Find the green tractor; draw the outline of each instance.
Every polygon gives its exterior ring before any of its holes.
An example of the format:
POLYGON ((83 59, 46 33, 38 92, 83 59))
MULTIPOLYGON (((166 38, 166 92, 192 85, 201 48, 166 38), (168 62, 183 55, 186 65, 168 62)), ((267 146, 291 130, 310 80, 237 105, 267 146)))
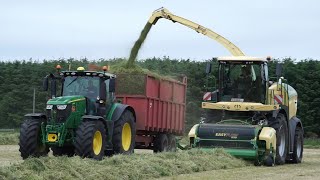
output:
POLYGON ((49 86, 51 91, 50 96, 52 98, 47 101, 45 113, 34 113, 25 115, 25 119, 21 126, 19 144, 22 159, 25 159, 31 156, 34 157, 44 156, 48 154, 50 148, 55 156, 65 155, 70 156, 77 155, 81 157, 91 158, 99 160, 106 155, 119 154, 129 154, 133 153, 135 145, 135 125, 136 121, 135 112, 133 108, 127 105, 115 102, 115 84, 116 76, 106 72, 107 67, 104 66, 103 72, 91 71, 85 71, 84 67, 80 67, 75 71, 60 71, 61 66, 57 66, 58 72, 57 76, 51 73, 45 77, 43 84, 44 90, 47 91, 49 86), (57 95, 57 89, 59 89, 59 95, 57 95))

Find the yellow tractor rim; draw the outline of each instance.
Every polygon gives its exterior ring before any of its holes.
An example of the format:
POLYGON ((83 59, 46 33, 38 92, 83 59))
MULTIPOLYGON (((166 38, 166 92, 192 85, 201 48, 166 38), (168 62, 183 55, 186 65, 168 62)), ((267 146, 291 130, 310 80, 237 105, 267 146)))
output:
POLYGON ((100 131, 96 131, 93 138, 93 150, 95 155, 99 155, 101 151, 103 142, 102 141, 102 135, 100 131))
POLYGON ((122 131, 122 146, 125 151, 128 151, 130 149, 132 136, 131 133, 131 127, 129 123, 125 123, 123 126, 122 131))

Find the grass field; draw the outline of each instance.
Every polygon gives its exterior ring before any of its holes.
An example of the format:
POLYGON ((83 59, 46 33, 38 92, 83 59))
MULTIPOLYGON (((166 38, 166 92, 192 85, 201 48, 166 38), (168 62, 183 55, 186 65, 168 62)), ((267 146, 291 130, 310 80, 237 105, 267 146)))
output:
POLYGON ((320 168, 320 149, 305 149, 303 161, 301 164, 288 164, 280 166, 270 167, 260 166, 262 167, 255 167, 250 163, 235 159, 221 152, 214 154, 203 154, 196 151, 188 152, 152 154, 148 151, 138 150, 134 156, 117 156, 100 161, 101 162, 88 159, 81 159, 77 157, 68 158, 66 157, 52 157, 52 154, 48 157, 37 159, 21 160, 17 145, 0 145, 0 179, 70 179, 74 178, 81 179, 147 179, 154 178, 187 180, 188 179, 289 179, 317 179, 320 175, 319 166, 320 168))

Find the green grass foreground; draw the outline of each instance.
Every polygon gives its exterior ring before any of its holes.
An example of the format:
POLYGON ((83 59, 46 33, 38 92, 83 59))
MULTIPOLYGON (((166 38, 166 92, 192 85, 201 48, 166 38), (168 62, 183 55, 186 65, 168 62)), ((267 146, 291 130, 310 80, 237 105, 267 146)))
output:
POLYGON ((226 169, 243 167, 249 164, 242 160, 233 157, 226 153, 221 148, 214 151, 204 151, 193 149, 194 150, 167 153, 147 154, 118 155, 99 161, 88 159, 82 159, 79 157, 53 157, 31 158, 26 160, 22 163, 0 168, 0 179, 76 179, 144 179, 155 178, 205 171, 221 169, 226 169))

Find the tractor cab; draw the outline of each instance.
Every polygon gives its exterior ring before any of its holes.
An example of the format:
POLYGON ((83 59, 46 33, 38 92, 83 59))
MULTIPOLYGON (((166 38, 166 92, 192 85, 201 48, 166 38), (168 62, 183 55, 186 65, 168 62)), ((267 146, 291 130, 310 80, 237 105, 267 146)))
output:
POLYGON ((246 102, 265 103, 266 99, 266 93, 268 81, 268 70, 267 59, 261 58, 240 56, 240 57, 233 56, 235 57, 222 57, 218 58, 219 68, 218 92, 219 92, 216 100, 219 102, 246 102))
POLYGON ((47 104, 47 111, 52 109, 49 107, 66 105, 66 109, 71 103, 77 102, 84 101, 84 105, 85 109, 84 111, 86 115, 105 116, 107 110, 111 107, 115 97, 114 93, 115 89, 115 75, 108 73, 104 70, 103 72, 91 71, 85 71, 84 67, 80 67, 75 71, 65 71, 59 72, 58 76, 51 74, 46 77, 44 81, 44 89, 47 90, 48 88, 49 81, 51 81, 51 98, 47 104), (59 87, 59 94, 57 97, 57 87, 59 87))

